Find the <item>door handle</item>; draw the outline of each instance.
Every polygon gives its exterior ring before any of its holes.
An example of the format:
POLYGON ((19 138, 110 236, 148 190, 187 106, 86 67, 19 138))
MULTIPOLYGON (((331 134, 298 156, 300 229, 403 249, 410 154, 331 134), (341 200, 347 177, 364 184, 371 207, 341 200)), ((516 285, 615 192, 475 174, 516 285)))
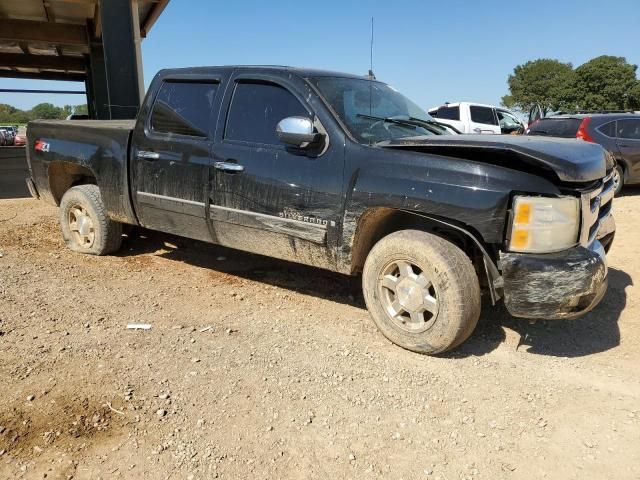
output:
POLYGON ((481 133, 482 131, 482 129, 476 127, 477 128, 475 128, 472 130, 476 133, 481 133))
POLYGON ((139 159, 152 160, 158 160, 160 157, 159 153, 148 151, 142 151, 142 150, 137 152, 137 156, 139 159))
POLYGON ((219 170, 231 173, 240 173, 244 171, 244 166, 240 165, 236 163, 228 162, 215 162, 214 167, 219 170))

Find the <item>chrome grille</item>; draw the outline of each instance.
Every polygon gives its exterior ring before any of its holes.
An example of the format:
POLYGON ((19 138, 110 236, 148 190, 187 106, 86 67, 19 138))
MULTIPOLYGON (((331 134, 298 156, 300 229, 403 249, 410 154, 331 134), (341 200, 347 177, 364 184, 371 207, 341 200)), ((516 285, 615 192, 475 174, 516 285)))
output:
POLYGON ((595 189, 582 194, 581 200, 582 214, 582 224, 580 240, 580 244, 585 247, 590 245, 596 238, 601 224, 611 212, 614 193, 613 170, 603 180, 602 184, 595 189))

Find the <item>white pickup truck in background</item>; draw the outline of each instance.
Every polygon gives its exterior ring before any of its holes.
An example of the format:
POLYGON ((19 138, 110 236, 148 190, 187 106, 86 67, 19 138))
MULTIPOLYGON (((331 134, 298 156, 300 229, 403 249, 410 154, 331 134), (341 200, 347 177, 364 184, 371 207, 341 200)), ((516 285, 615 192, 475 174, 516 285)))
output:
POLYGON ((506 109, 489 105, 466 102, 459 102, 457 103, 447 103, 441 106, 429 109, 428 113, 439 122, 450 125, 465 134, 506 134, 523 133, 526 128, 524 121, 520 120, 516 114, 506 109))

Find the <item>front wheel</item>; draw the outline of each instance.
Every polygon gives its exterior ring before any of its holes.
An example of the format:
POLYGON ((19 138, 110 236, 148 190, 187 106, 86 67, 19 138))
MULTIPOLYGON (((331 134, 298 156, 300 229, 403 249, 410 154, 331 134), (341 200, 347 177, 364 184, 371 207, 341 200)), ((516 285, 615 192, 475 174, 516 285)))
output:
POLYGON ((109 218, 103 203, 99 189, 96 185, 88 184, 75 186, 68 190, 61 199, 59 210, 59 219, 63 238, 68 248, 78 252, 96 255, 104 255, 114 252, 119 249, 122 241, 122 224, 114 221, 109 218))
POLYGON ((437 354, 457 346, 470 336, 478 321, 481 306, 479 281, 471 261, 461 249, 438 236, 417 230, 402 230, 386 236, 375 245, 367 257, 363 272, 363 291, 367 307, 376 325, 389 340, 406 349, 425 354, 437 354))

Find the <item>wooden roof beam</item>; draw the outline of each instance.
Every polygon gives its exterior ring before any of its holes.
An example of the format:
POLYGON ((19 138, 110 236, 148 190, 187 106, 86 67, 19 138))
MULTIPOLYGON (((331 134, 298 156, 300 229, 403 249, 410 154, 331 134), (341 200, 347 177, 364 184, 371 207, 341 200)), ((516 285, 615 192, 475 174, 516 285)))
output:
POLYGON ((146 17, 143 21, 140 28, 140 34, 143 39, 147 35, 168 4, 170 0, 160 0, 156 3, 155 3, 146 17))
POLYGON ((0 53, 0 67, 43 69, 60 70, 82 72, 86 71, 86 60, 82 57, 43 55, 31 55, 8 53, 0 53))
POLYGON ((18 20, 0 19, 0 39, 19 43, 22 42, 46 43, 56 45, 83 46, 88 46, 86 26, 82 25, 51 23, 26 20, 18 20))
POLYGON ((39 80, 48 80, 71 81, 84 82, 86 78, 86 74, 82 73, 74 73, 54 72, 42 71, 37 73, 33 72, 22 72, 10 70, 0 70, 0 78, 32 79, 39 80))

